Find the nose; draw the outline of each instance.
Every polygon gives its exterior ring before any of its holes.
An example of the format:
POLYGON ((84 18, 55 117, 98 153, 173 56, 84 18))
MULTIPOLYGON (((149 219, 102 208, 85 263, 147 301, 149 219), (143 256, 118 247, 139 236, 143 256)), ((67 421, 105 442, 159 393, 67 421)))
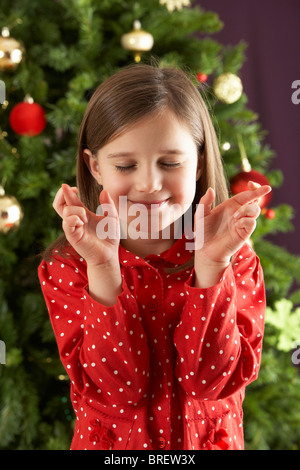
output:
POLYGON ((159 170, 155 168, 148 166, 144 166, 144 168, 141 168, 139 172, 137 172, 136 177, 135 186, 136 190, 140 192, 150 193, 159 192, 162 188, 162 176, 159 170))

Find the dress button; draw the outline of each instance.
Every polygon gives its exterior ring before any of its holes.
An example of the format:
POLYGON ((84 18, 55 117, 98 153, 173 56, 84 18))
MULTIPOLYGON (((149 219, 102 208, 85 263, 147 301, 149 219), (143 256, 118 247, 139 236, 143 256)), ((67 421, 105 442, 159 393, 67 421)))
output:
POLYGON ((148 308, 150 312, 156 312, 157 310, 158 305, 156 301, 154 301, 148 304, 148 308))
POLYGON ((166 444, 166 439, 163 437, 159 437, 158 440, 158 445, 160 449, 161 449, 165 448, 166 444))

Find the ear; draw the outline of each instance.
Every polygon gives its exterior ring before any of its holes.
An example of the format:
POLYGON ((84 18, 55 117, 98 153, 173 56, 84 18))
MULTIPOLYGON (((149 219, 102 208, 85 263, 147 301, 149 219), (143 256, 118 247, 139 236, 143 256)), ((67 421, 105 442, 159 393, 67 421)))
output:
POLYGON ((102 179, 97 158, 97 156, 93 154, 92 153, 89 149, 84 149, 83 153, 83 157, 86 164, 90 172, 95 179, 98 183, 100 185, 102 185, 102 179))

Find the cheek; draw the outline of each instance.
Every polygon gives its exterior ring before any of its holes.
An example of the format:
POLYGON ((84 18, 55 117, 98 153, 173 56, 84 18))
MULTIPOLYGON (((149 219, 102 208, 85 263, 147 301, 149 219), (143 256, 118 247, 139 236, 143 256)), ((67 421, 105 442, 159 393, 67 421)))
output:
POLYGON ((191 204, 194 198, 196 189, 196 180, 194 172, 192 170, 186 171, 181 174, 180 177, 173 178, 171 184, 172 184, 173 192, 176 197, 177 202, 181 204, 191 204))
POLYGON ((103 189, 106 189, 109 193, 112 198, 117 209, 118 211, 119 209, 119 197, 121 196, 125 196, 128 194, 128 190, 129 186, 127 181, 123 178, 118 177, 118 175, 114 173, 115 174, 107 174, 103 179, 103 189))

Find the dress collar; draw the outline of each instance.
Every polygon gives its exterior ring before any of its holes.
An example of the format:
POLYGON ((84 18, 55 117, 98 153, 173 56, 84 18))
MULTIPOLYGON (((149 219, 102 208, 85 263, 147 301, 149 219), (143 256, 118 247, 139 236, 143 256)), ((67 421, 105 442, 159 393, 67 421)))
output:
POLYGON ((153 254, 149 254, 144 259, 127 250, 121 245, 119 247, 119 256, 120 264, 124 266, 132 266, 145 265, 145 263, 156 264, 169 263, 172 265, 178 266, 182 265, 186 263, 192 258, 193 250, 188 250, 185 244, 192 241, 187 241, 184 234, 180 239, 176 240, 172 247, 165 251, 157 255, 153 254))

